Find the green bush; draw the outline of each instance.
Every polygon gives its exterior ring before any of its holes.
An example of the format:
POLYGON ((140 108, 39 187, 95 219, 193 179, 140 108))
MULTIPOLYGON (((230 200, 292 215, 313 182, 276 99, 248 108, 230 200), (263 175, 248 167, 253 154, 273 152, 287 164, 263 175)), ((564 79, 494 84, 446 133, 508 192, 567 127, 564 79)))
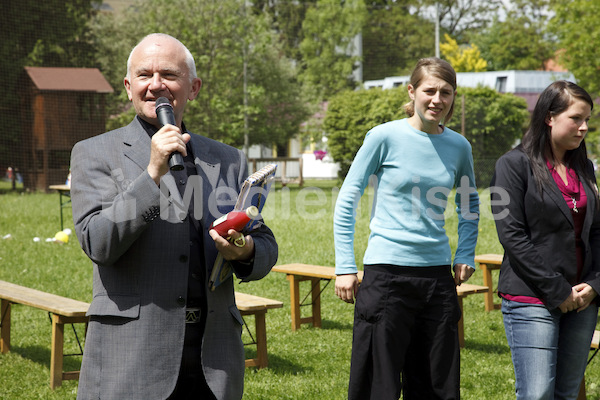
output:
POLYGON ((328 148, 335 161, 340 163, 339 177, 344 179, 352 162, 368 131, 375 126, 387 121, 403 118, 405 114, 403 107, 409 100, 405 86, 393 89, 387 90, 375 89, 343 92, 330 99, 324 122, 324 129, 328 137, 328 148))
MULTIPOLYGON (((459 132, 464 132, 465 137, 471 142, 475 163, 476 179, 481 187, 486 187, 492 177, 495 160, 511 148, 522 135, 529 116, 525 100, 512 94, 502 94, 487 88, 459 88, 455 104, 454 116, 448 124, 449 128, 459 132)), ((329 102, 327 114, 324 121, 324 128, 328 136, 328 147, 334 160, 340 163, 340 178, 344 178, 368 130, 379 124, 406 116, 403 107, 409 100, 406 87, 402 86, 397 88, 388 90, 375 89, 345 92, 333 97, 329 102)))
POLYGON ((499 93, 492 89, 486 88, 459 88, 455 104, 454 116, 451 121, 447 124, 449 128, 462 133, 468 139, 472 146, 475 169, 476 181, 479 187, 487 187, 492 177, 495 161, 503 154, 512 148, 521 137, 528 122, 529 116, 526 101, 522 98, 509 93, 499 93), (464 102, 464 119, 463 115, 463 100, 464 102))

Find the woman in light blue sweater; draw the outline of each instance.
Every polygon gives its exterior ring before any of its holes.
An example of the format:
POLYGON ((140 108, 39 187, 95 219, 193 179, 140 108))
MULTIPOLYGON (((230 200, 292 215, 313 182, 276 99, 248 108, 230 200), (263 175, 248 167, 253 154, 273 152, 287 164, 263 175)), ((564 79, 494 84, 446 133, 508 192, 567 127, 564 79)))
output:
POLYGON ((353 162, 339 194, 334 214, 334 233, 336 257, 336 295, 351 304, 356 299, 349 392, 349 399, 399 399, 402 390, 405 399, 459 399, 460 364, 457 325, 460 315, 455 286, 467 280, 474 271, 474 253, 478 230, 479 200, 475 185, 471 147, 464 137, 442 125, 452 117, 456 88, 456 74, 451 65, 437 57, 419 60, 412 74, 408 90, 411 101, 406 107, 408 118, 379 125, 369 131, 353 162), (368 246, 363 260, 364 278, 359 289, 353 243, 356 207, 372 175, 377 177, 368 246), (444 228, 447 197, 455 187, 458 219, 458 243, 453 261, 448 238, 444 228))

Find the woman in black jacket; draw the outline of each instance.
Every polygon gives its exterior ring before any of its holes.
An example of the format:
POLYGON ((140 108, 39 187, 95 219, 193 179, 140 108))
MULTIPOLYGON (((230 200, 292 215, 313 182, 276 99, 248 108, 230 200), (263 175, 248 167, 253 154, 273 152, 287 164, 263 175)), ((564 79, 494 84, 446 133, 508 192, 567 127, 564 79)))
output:
POLYGON ((585 370, 589 348, 596 323, 598 311, 595 301, 600 289, 600 220, 598 194, 593 166, 587 155, 584 141, 593 104, 592 99, 586 91, 571 82, 557 80, 540 95, 521 145, 504 155, 497 161, 495 173, 491 183, 492 209, 500 241, 505 251, 497 292, 502 298, 502 309, 507 339, 510 346, 515 373, 517 399, 576 399, 585 370))

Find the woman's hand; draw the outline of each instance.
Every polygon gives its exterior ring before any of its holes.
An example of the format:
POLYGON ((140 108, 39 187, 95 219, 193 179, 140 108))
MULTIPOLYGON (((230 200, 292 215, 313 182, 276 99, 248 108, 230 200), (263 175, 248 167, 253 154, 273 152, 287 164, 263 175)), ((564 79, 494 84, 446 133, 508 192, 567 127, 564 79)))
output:
POLYGON ((559 306, 559 308, 562 313, 566 313, 574 310, 578 308, 579 306, 579 295, 573 286, 571 293, 567 299, 562 302, 559 306))
POLYGON ((455 264, 453 270, 454 268, 454 280, 456 285, 460 287, 461 283, 465 282, 471 277, 475 270, 475 269, 471 267, 466 264, 455 264))
POLYGON ((579 312, 585 310, 591 303, 597 295, 597 293, 589 284, 585 283, 580 283, 572 288, 577 292, 578 296, 578 306, 577 311, 579 312))
POLYGON ((335 283, 335 294, 342 300, 348 303, 353 304, 358 288, 358 278, 356 273, 352 274, 337 275, 335 283))

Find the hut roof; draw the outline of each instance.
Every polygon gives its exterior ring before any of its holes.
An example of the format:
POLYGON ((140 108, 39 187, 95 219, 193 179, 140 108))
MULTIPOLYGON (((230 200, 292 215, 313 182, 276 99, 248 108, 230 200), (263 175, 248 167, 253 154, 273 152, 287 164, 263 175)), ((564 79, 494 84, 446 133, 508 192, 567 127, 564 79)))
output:
POLYGON ((49 67, 25 67, 26 72, 36 87, 42 91, 75 91, 105 93, 113 93, 112 87, 97 68, 71 68, 49 67))

